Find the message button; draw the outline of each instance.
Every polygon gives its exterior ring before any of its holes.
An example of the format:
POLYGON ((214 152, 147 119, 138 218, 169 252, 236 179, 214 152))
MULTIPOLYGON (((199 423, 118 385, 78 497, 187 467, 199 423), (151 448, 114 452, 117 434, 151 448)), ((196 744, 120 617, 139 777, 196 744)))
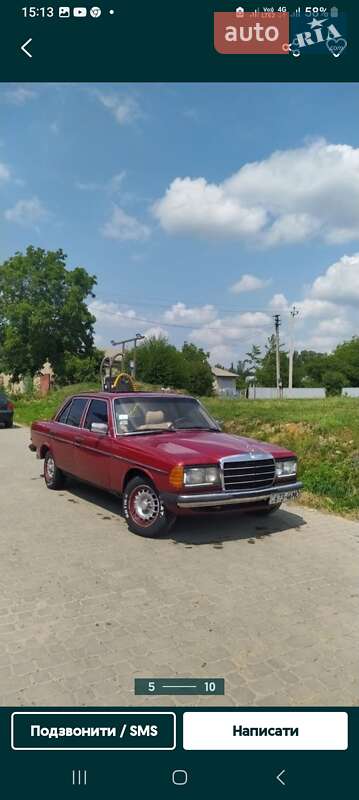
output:
POLYGON ((248 712, 239 710, 227 712, 185 712, 183 718, 183 746, 185 750, 345 750, 348 746, 348 714, 344 712, 282 712, 248 712))

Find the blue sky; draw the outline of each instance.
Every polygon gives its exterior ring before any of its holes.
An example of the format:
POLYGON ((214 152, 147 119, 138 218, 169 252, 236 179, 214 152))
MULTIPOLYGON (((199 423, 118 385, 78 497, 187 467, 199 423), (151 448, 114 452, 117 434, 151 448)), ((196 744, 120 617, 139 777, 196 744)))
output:
POLYGON ((288 315, 293 302, 298 306, 296 345, 329 351, 341 340, 357 333, 355 305, 359 298, 358 216, 359 212, 358 85, 343 84, 182 84, 1 85, 0 94, 0 261, 31 244, 49 249, 63 247, 71 267, 80 265, 98 276, 96 300, 91 307, 97 318, 96 333, 100 346, 138 332, 167 334, 176 345, 189 338, 211 352, 211 360, 227 364, 240 358, 253 342, 263 343, 271 331, 273 311, 282 313, 284 345, 288 343, 288 315))

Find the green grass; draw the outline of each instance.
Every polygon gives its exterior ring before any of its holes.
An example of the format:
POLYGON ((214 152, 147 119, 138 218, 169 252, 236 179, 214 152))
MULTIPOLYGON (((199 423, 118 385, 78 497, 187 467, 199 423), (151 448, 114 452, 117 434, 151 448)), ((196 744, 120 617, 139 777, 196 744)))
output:
POLYGON ((211 398, 204 401, 207 408, 213 416, 223 421, 223 429, 227 432, 256 438, 279 444, 295 451, 298 455, 300 478, 304 484, 303 501, 310 505, 328 510, 355 516, 359 516, 359 400, 351 398, 330 398, 323 400, 241 401, 234 399, 223 399, 211 398))
MULTIPOLYGON (((300 467, 300 477, 304 484, 303 501, 309 505, 359 518, 359 399, 347 398, 329 398, 325 400, 248 401, 233 399, 204 398, 203 403, 214 417, 222 421, 222 427, 227 432, 276 443, 294 450, 298 455, 300 467)), ((35 399, 18 398, 15 402, 15 420, 28 426, 35 419, 49 419, 68 395, 81 391, 96 390, 99 386, 87 384, 71 386, 52 392, 48 397, 35 399)))
POLYGON ((12 398, 15 406, 15 421, 21 424, 30 425, 35 419, 50 419, 65 399, 68 396, 80 392, 98 390, 98 384, 78 384, 69 386, 54 391, 44 398, 36 397, 27 398, 23 396, 12 398))

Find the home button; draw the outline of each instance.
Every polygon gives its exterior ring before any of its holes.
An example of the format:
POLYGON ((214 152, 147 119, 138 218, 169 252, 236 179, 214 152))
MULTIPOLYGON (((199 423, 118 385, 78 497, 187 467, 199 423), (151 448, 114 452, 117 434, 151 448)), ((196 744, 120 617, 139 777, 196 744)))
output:
POLYGON ((188 778, 188 776, 187 771, 183 770, 174 770, 172 773, 172 780, 173 784, 180 786, 187 784, 188 778))

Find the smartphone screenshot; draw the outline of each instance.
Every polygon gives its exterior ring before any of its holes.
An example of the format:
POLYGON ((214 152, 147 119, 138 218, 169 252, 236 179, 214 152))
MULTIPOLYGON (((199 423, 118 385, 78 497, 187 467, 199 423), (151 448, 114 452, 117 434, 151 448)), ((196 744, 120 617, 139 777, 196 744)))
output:
POLYGON ((30 5, 13 0, 2 9, 0 76, 0 759, 3 798, 134 798, 332 798, 355 795, 359 739, 359 79, 357 58, 359 13, 355 3, 259 5, 248 0, 199 0, 191 4, 108 2, 98 5, 30 5))

